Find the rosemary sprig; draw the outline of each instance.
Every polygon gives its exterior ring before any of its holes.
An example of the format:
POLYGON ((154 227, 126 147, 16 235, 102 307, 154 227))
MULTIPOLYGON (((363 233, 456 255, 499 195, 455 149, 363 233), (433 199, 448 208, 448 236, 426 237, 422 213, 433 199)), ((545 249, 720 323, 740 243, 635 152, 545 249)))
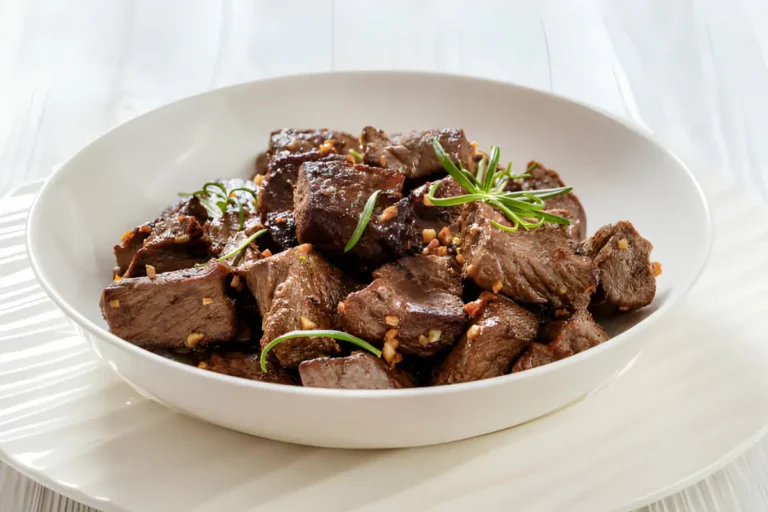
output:
MULTIPOLYGON (((239 246, 235 249, 229 253, 221 257, 216 259, 217 262, 222 262, 240 254, 244 250, 259 237, 269 231, 267 229, 263 229, 258 231, 249 237, 239 246)), ((203 267, 207 265, 207 263, 199 263, 194 265, 197 267, 203 267)))
POLYGON ((344 332, 332 330, 298 330, 289 332, 278 337, 269 342, 262 350, 260 358, 260 365, 263 372, 267 373, 267 355, 275 346, 284 341, 291 339, 307 337, 319 337, 330 338, 350 343, 366 350, 372 353, 377 357, 381 357, 381 351, 366 341, 344 332))
POLYGON ((364 231, 368 224, 372 215, 373 210, 375 206, 378 195, 380 191, 376 190, 371 194, 366 203, 357 225, 351 237, 344 248, 345 253, 350 251, 357 243, 362 236, 364 231))
POLYGON ((473 175, 461 166, 457 167, 436 138, 432 142, 433 149, 439 161, 451 177, 460 184, 467 194, 455 197, 439 198, 434 195, 440 183, 436 182, 430 188, 427 197, 436 206, 455 206, 472 202, 485 202, 501 212, 512 226, 505 226, 491 219, 494 226, 505 231, 514 232, 521 227, 526 230, 535 229, 546 223, 571 225, 568 219, 546 212, 544 200, 553 197, 571 192, 571 187, 511 192, 506 190, 506 186, 510 180, 530 178, 530 173, 536 166, 530 165, 525 174, 512 175, 510 163, 504 170, 499 170, 500 148, 492 146, 489 158, 484 158, 479 162, 477 172, 473 175))
POLYGON ((347 152, 353 157, 356 162, 362 162, 363 158, 362 154, 357 151, 353 149, 351 149, 347 152))
POLYGON ((237 207, 239 216, 239 223, 237 231, 243 231, 245 224, 245 217, 244 204, 238 197, 236 192, 240 191, 250 193, 253 197, 255 202, 259 199, 256 191, 245 187, 240 187, 234 188, 228 191, 222 183, 218 182, 206 182, 200 190, 190 193, 179 193, 179 197, 197 196, 212 218, 217 219, 226 214, 228 207, 230 203, 237 207))

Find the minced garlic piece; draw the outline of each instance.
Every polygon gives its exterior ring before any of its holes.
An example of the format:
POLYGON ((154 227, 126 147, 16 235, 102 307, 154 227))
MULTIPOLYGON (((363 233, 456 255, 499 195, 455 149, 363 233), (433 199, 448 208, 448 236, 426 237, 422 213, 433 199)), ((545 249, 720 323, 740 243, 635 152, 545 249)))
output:
POLYGON ((473 325, 468 329, 467 334, 468 339, 473 339, 479 336, 481 330, 479 326, 477 325, 473 325))
POLYGON ((627 249, 629 245, 627 239, 620 239, 617 244, 619 249, 623 250, 627 249))
POLYGON ((266 249, 261 253, 263 257, 268 257, 272 256, 272 252, 268 249, 266 249))
POLYGON ((660 262, 657 261, 652 263, 652 271, 654 276, 657 277, 661 275, 662 273, 662 266, 660 262))
POLYGON ((423 202, 424 206, 431 207, 435 206, 434 204, 429 198, 427 194, 426 193, 423 197, 423 202))
POLYGON ((238 288, 240 284, 241 279, 239 274, 235 274, 232 279, 230 285, 230 286, 234 288, 238 288))
POLYGON ((395 327, 399 325, 399 320, 396 316, 390 315, 386 315, 385 318, 385 324, 391 326, 395 327))
POLYGON ((339 302, 337 306, 337 312, 340 314, 344 312, 346 307, 344 303, 345 302, 339 302))
POLYGON ((148 225, 145 224, 140 227, 140 231, 146 233, 150 233, 152 230, 152 228, 148 225))
POLYGON ((118 299, 114 299, 109 301, 110 307, 115 308, 119 308, 120 306, 120 302, 118 299))
POLYGON ((420 335, 418 339, 418 343, 421 345, 428 345, 430 342, 427 336, 423 335, 420 335))
POLYGON ((385 340, 390 340, 395 339, 399 331, 396 329, 389 329, 385 334, 385 340))
POLYGON ((437 235, 435 230, 433 229, 424 229, 422 233, 422 239, 424 243, 428 243, 435 239, 437 235))
POLYGON ((449 245, 453 237, 450 229, 447 225, 441 229, 437 237, 442 245, 449 245))
POLYGON ((122 278, 122 277, 116 274, 113 278, 113 282, 117 282, 121 280, 122 278))
POLYGON ((503 282, 504 281, 500 280, 496 282, 495 282, 492 287, 492 291, 495 293, 498 293, 503 287, 503 282))
POLYGON ((437 255, 442 256, 448 255, 447 254, 447 247, 443 246, 440 246, 437 250, 437 255))
POLYGON ((465 259, 464 255, 460 254, 457 254, 455 258, 458 263, 462 265, 465 263, 465 259))
POLYGON ((397 216, 398 211, 397 206, 393 205, 386 208, 379 217, 379 220, 382 222, 388 221, 397 216))
POLYGON ((209 297, 203 297, 202 300, 202 304, 204 305, 208 305, 212 303, 213 302, 213 298, 209 297))
POLYGON ((190 348, 193 348, 197 346, 200 341, 204 338, 204 334, 200 333, 192 333, 187 337, 186 341, 186 345, 190 348))
POLYGON ((480 232, 482 228, 477 224, 473 224, 470 228, 469 230, 470 234, 474 235, 480 232))
POLYGON ((207 362, 203 361, 202 361, 198 364, 198 368, 205 369, 207 369, 209 366, 207 362))
POLYGON ((457 246, 461 244, 461 240, 462 241, 460 237, 453 237, 452 242, 452 244, 457 246))
POLYGON ((147 264, 145 266, 147 277, 151 280, 152 280, 156 279, 157 275, 155 267, 151 265, 147 264))
POLYGON ((311 320, 301 315, 300 320, 301 326, 303 330, 311 330, 316 328, 317 324, 311 320))
POLYGON ((175 237, 174 240, 175 243, 185 243, 190 241, 190 237, 189 234, 184 234, 175 237))
POLYGON ((470 144, 473 149, 476 149, 478 147, 478 143, 476 141, 472 141, 470 144))
POLYGON ((258 186, 261 186, 263 182, 266 178, 265 175, 257 175, 253 178, 253 182, 258 186))
POLYGON ((382 155, 379 160, 379 163, 381 167, 387 167, 387 160, 385 156, 383 155, 382 155))
POLYGON ((428 338, 430 342, 436 342, 440 340, 442 333, 442 331, 437 329, 433 329, 428 331, 428 338))
POLYGON ((382 356, 386 362, 390 364, 391 368, 393 366, 402 360, 402 356, 396 352, 399 345, 399 341, 395 338, 385 341, 382 351, 382 356))

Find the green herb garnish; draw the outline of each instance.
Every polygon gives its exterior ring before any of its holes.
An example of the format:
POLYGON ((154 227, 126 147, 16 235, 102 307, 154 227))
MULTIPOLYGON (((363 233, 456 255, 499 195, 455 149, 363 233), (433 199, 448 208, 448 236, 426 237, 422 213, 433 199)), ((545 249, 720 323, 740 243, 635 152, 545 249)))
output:
MULTIPOLYGON (((268 231, 268 229, 263 229, 258 231, 249 237, 238 247, 229 253, 221 257, 216 259, 217 262, 222 262, 239 255, 252 243, 259 237, 268 231)), ((194 265, 197 267, 203 267, 207 265, 207 263, 199 263, 194 265)))
POLYGON ((254 200, 258 200, 257 191, 244 187, 238 187, 228 191, 224 185, 218 182, 206 182, 200 190, 190 193, 179 193, 179 197, 186 197, 193 196, 197 197, 206 209, 212 218, 217 219, 226 214, 228 205, 232 204, 237 207, 239 216, 239 223, 237 231, 243 231, 245 224, 245 217, 244 204, 237 196, 236 192, 241 191, 249 193, 253 196, 254 200))
POLYGON ((350 251, 357 243, 361 237, 370 220, 380 190, 376 190, 371 195, 367 201, 352 236, 344 248, 345 253, 350 251))
MULTIPOLYGON (((538 228, 545 223, 564 225, 571 225, 568 219, 545 212, 545 199, 568 193, 572 190, 572 187, 510 192, 505 189, 510 180, 530 178, 530 174, 512 175, 510 163, 503 171, 498 169, 500 151, 498 147, 491 147, 490 158, 483 158, 480 162, 475 176, 461 166, 456 166, 437 139, 433 139, 432 144, 435 153, 444 168, 468 193, 460 196, 445 198, 438 198, 434 195, 440 183, 436 182, 431 186, 427 196, 430 202, 437 206, 454 206, 477 201, 487 203, 502 213, 510 222, 512 226, 505 226, 493 220, 490 221, 494 226, 505 231, 514 232, 521 227, 526 230, 538 228)), ((539 164, 532 164, 528 169, 528 173, 539 164)))
POLYGON ((260 365, 263 372, 267 373, 267 362, 266 358, 269 351, 281 342, 291 339, 307 337, 317 337, 330 338, 341 341, 345 341, 373 353, 376 357, 381 357, 381 351, 366 341, 344 332, 332 330, 298 330, 289 332, 278 337, 269 342, 262 350, 260 358, 260 365))
POLYGON ((352 155, 354 159, 358 162, 362 162, 363 160, 363 156, 357 151, 353 149, 351 149, 348 151, 350 155, 352 155))

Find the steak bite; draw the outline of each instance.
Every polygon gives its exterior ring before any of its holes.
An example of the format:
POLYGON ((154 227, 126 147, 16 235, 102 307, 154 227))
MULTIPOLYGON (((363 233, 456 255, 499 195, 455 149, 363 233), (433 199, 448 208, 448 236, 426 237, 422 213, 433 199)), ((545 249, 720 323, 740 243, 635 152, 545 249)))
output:
POLYGON ((453 161, 462 164, 469 172, 474 172, 476 165, 474 157, 475 149, 467 139, 463 130, 455 128, 435 130, 417 131, 388 135, 384 132, 368 125, 363 129, 360 139, 365 164, 389 168, 401 173, 408 179, 420 178, 445 172, 433 149, 432 142, 436 138, 453 161))
POLYGON ((304 361, 299 366, 299 373, 302 385, 306 387, 341 389, 395 389, 409 387, 413 387, 412 379, 406 373, 396 370, 390 370, 382 360, 367 352, 357 351, 346 357, 332 358, 320 358, 304 361))
POLYGON ((490 221, 494 220, 504 225, 510 225, 505 217, 490 206, 482 203, 472 203, 466 207, 462 222, 462 254, 464 258, 463 277, 471 279, 482 288, 500 292, 517 301, 534 304, 547 304, 556 309, 566 308, 572 310, 586 307, 597 285, 597 269, 589 258, 575 254, 564 226, 545 224, 538 228, 526 231, 522 228, 512 233, 503 231, 493 226, 490 221))
POLYGON ((142 346, 167 349, 202 346, 210 343, 228 341, 235 335, 237 326, 234 301, 226 296, 227 278, 230 270, 227 264, 211 262, 207 266, 174 271, 158 275, 153 280, 148 277, 125 278, 111 284, 102 293, 100 307, 112 333, 135 344, 142 346))
MULTIPOLYGON (((561 215, 572 221, 572 232, 574 240, 578 242, 585 238, 587 225, 586 213, 579 199, 574 193, 564 194, 544 200, 546 208, 552 210, 564 210, 568 214, 561 215)), ((508 191, 522 191, 558 188, 566 186, 556 171, 546 168, 538 162, 530 161, 526 173, 532 177, 524 180, 512 180, 507 186, 508 191)))
POLYGON ((483 292, 474 307, 467 307, 473 313, 471 323, 467 331, 450 351, 447 357, 435 371, 431 384, 439 385, 473 381, 500 376, 508 373, 515 358, 535 339, 538 328, 538 321, 534 315, 505 297, 495 295, 489 292, 483 292))
POLYGON ((357 149, 359 144, 358 139, 348 133, 326 129, 301 129, 289 128, 276 130, 271 133, 267 153, 272 157, 287 153, 304 153, 314 150, 320 150, 326 152, 332 152, 342 155, 346 155, 350 149, 357 149))
POLYGON ((259 354, 247 354, 240 352, 212 352, 209 356, 198 364, 199 368, 206 369, 214 372, 247 379, 275 383, 293 385, 297 384, 295 375, 279 366, 273 358, 267 357, 267 373, 262 372, 259 354))
POLYGON ((577 311, 566 319, 553 320, 540 328, 537 340, 548 344, 533 343, 520 358, 515 365, 512 371, 521 371, 566 358, 594 347, 608 340, 608 335, 587 310, 583 309, 577 311))
POLYGON ((322 153, 316 149, 303 153, 283 153, 274 157, 270 163, 266 177, 261 182, 261 188, 259 194, 259 211, 262 223, 269 227, 272 240, 280 251, 298 245, 293 211, 294 207, 294 189, 297 181, 300 166, 306 161, 335 160, 346 161, 344 156, 332 153, 322 153))
POLYGON ((600 272, 600 283, 594 301, 604 303, 616 307, 620 311, 629 311, 649 305, 653 300, 656 290, 656 279, 650 256, 653 245, 639 234, 629 221, 621 221, 614 224, 603 226, 579 247, 578 252, 591 258, 600 272))
POLYGON ((423 356, 432 355, 452 345, 463 329, 467 321, 460 296, 462 288, 458 274, 453 267, 451 258, 444 257, 418 255, 403 258, 394 263, 385 265, 373 273, 374 281, 365 289, 350 294, 339 307, 342 325, 347 332, 381 346, 390 331, 390 337, 397 340, 398 350, 404 354, 423 356))
POLYGON ((405 254, 410 245, 410 232, 412 221, 412 213, 407 201, 402 200, 403 175, 388 169, 375 168, 343 161, 325 161, 321 162, 305 162, 300 168, 294 198, 297 237, 300 243, 311 243, 316 249, 331 253, 342 254, 354 232, 368 200, 374 191, 379 191, 374 210, 362 236, 350 253, 363 261, 380 262, 405 254))
MULTIPOLYGON (((247 265, 243 272, 249 289, 256 299, 262 319, 263 335, 261 341, 262 348, 275 338, 290 331, 314 329, 334 329, 338 326, 336 307, 349 291, 349 286, 343 273, 329 263, 309 245, 305 244, 247 265)), ((335 354, 341 351, 336 341, 329 338, 314 337, 287 340, 275 346, 273 351, 282 367, 295 368, 304 360, 335 354)))
MULTIPOLYGON (((177 225, 187 217, 193 217, 201 227, 208 220, 208 213, 197 197, 191 197, 179 201, 162 211, 156 219, 127 232, 122 236, 120 245, 114 245, 114 251, 117 265, 115 269, 115 275, 120 276, 131 277, 127 272, 137 253, 148 243, 153 243, 157 240, 147 241, 156 228, 160 230, 167 229, 169 225, 177 225)), ((138 275, 146 275, 137 269, 138 275)))

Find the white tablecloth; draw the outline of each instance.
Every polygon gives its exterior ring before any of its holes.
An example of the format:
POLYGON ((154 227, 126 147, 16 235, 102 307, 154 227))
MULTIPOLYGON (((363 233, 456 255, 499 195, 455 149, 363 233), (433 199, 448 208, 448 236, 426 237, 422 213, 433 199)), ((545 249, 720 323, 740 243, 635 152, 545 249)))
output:
MULTIPOLYGON (((315 0, 290 1, 124 0, 1 0, 0 5, 0 196, 25 181, 47 176, 55 165, 104 130, 167 102, 212 88, 254 79, 301 72, 358 69, 409 69, 453 72, 512 81, 569 96, 629 118, 654 132, 689 163, 710 193, 741 187, 768 201, 768 53, 768 3, 764 0, 597 0, 583 1, 399 0, 395 1, 315 0)), ((768 445, 764 442, 707 480, 647 508, 653 511, 768 511, 768 445)), ((0 468, 0 511, 91 511, 38 486, 7 467, 0 468)))

